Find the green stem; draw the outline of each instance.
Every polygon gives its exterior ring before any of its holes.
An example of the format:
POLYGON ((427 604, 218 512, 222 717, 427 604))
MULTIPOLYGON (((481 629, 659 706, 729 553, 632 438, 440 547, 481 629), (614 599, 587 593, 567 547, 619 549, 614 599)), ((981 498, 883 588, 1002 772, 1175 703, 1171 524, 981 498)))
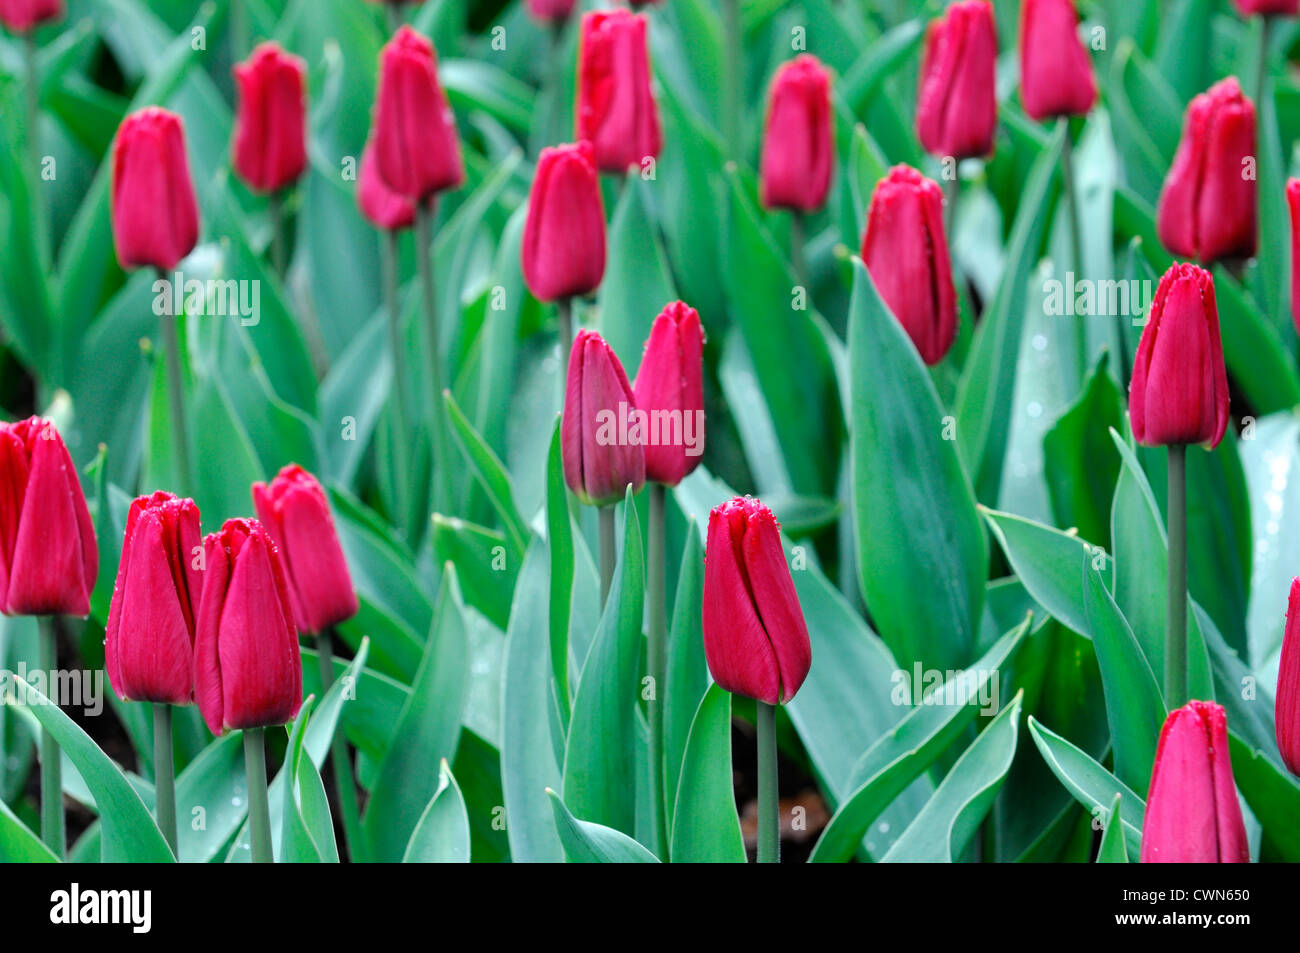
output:
MULTIPOLYGON (((354 862, 360 862, 364 859, 361 855, 364 843, 362 836, 356 788, 347 741, 340 724, 336 729, 331 745, 331 756, 333 761, 336 790, 341 809, 345 839, 349 857, 354 862)), ((328 629, 317 636, 317 647, 323 697, 334 682, 334 668, 331 642, 334 630, 328 629)))
POLYGON ((779 827, 777 745, 775 726, 776 707, 758 700, 756 707, 757 744, 758 756, 758 838, 756 859, 758 863, 778 863, 780 842, 779 827))
POLYGON ((238 62, 243 59, 248 49, 249 30, 245 6, 245 0, 230 0, 230 40, 232 61, 238 62))
MULTIPOLYGON (((43 842, 61 860, 65 857, 66 849, 65 820, 62 797, 61 751, 52 734, 42 726, 39 741, 41 788, 41 829, 43 842)), ((60 618, 56 615, 42 618, 39 640, 40 667, 48 679, 54 679, 58 664, 57 649, 61 624, 60 618)), ((52 696, 51 703, 57 703, 52 696)))
POLYGON ((573 340, 573 301, 571 297, 565 297, 556 301, 560 334, 560 356, 563 376, 564 369, 573 340))
POLYGON ((158 825, 174 855, 179 859, 175 793, 172 718, 171 705, 164 703, 153 703, 154 734, 154 773, 156 808, 155 812, 158 825))
POLYGON ((804 213, 799 210, 793 210, 791 214, 790 241, 790 258, 796 281, 807 286, 808 280, 805 262, 805 220, 804 213))
POLYGON ((599 508, 600 558, 601 582, 601 606, 605 605, 612 583, 616 561, 615 512, 614 503, 599 508))
POLYGON ((264 728, 244 729, 243 738, 248 789, 248 800, 252 856, 253 863, 274 863, 270 822, 265 755, 264 728))
POLYGON ((1254 103, 1256 108, 1256 113, 1262 120, 1269 72, 1270 41, 1272 18, 1264 14, 1261 19, 1259 56, 1254 103))
POLYGON ((945 210, 944 219, 947 242, 951 248, 954 237, 952 231, 955 218, 955 212, 960 192, 960 180, 958 171, 955 167, 952 179, 942 178, 942 189, 945 199, 945 210))
POLYGON ((287 278, 286 243, 284 213, 284 198, 282 190, 275 190, 269 195, 268 208, 272 231, 271 242, 271 254, 273 269, 283 283, 287 278))
POLYGON ((417 211, 417 256, 422 287, 425 320, 426 358, 428 365, 430 423, 432 447, 433 510, 445 514, 449 512, 450 497, 447 480, 449 474, 447 452, 449 445, 446 411, 443 399, 442 364, 433 268, 432 230, 434 213, 433 199, 421 201, 417 211))
MULTIPOLYGON (((185 316, 165 313, 166 308, 160 319, 166 361, 169 403, 173 443, 175 450, 176 481, 180 484, 178 488, 182 494, 193 495, 196 491, 191 460, 180 353, 180 345, 177 324, 185 316)), ((161 280, 168 282, 168 290, 172 291, 169 278, 159 268, 158 275, 161 280)))
POLYGON ((390 0, 384 4, 386 13, 386 21, 390 35, 396 33, 403 23, 401 8, 401 3, 396 0, 390 0))
MULTIPOLYGON (((1064 131, 1062 155, 1062 173, 1063 185, 1070 224, 1071 266, 1078 278, 1084 277, 1084 248, 1082 236, 1082 226, 1076 187, 1068 116, 1062 116, 1059 121, 1064 131)), ((1075 324, 1078 379, 1081 385, 1086 378, 1088 365, 1086 327, 1083 318, 1076 318, 1075 324)))
POLYGON ((742 72, 743 68, 742 45, 743 40, 740 16, 739 0, 722 0, 722 6, 725 62, 722 79, 723 87, 723 113, 721 117, 721 128, 728 145, 733 152, 732 158, 739 159, 742 150, 739 140, 741 132, 742 84, 742 72))
POLYGON ((1180 707, 1187 701, 1187 650, 1186 621, 1187 599, 1187 524, 1185 464, 1187 447, 1180 444, 1168 447, 1168 591, 1165 666, 1165 702, 1170 710, 1180 707))
MULTIPOLYGON (((33 181, 39 185, 42 181, 42 156, 39 127, 40 113, 40 81, 37 46, 34 30, 30 30, 23 37, 23 49, 26 77, 25 88, 26 134, 33 181)), ((35 221, 38 249, 42 262, 48 266, 50 255, 48 228, 42 189, 32 196, 32 211, 35 221)))
POLYGON ((381 246, 381 256, 385 310, 387 315, 392 366, 393 394, 393 443, 396 502, 396 510, 400 515, 397 525, 410 529, 411 507, 409 447, 408 442, 412 436, 410 428, 411 413, 407 374, 407 355, 402 328, 399 295, 398 263, 399 257, 398 232, 386 230, 381 246))
MULTIPOLYGON (((6 801, 8 779, 7 768, 7 755, 8 747, 6 739, 7 735, 7 705, 0 695, 0 801, 6 801)), ((8 645, 9 639, 7 627, 0 626, 0 671, 8 669, 8 645)))
POLYGON ((666 686, 666 492, 662 484, 652 483, 649 496, 649 528, 647 546, 647 582, 649 610, 649 629, 647 649, 647 669, 652 682, 652 694, 648 702, 650 775, 651 789, 651 833, 656 850, 662 859, 668 859, 668 840, 666 813, 663 696, 666 686))

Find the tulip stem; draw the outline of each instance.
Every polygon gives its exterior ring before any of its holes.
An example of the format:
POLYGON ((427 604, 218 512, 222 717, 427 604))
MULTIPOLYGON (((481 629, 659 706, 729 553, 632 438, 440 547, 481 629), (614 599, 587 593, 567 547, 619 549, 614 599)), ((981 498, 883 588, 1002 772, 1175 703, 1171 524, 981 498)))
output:
POLYGON ((253 863, 270 863, 274 861, 272 844, 265 759, 264 727, 244 729, 243 739, 249 802, 249 816, 252 856, 253 863))
POLYGON ((395 34, 401 26, 403 21, 402 19, 401 4, 400 0, 390 0, 384 4, 388 29, 390 34, 395 34))
MULTIPOLYGON (((184 403, 184 389, 177 322, 185 316, 169 314, 170 309, 164 309, 160 317, 161 331, 164 343, 172 434, 175 450, 173 462, 176 468, 175 480, 179 481, 181 493, 193 495, 196 491, 192 469, 187 420, 184 403)), ((170 280, 160 268, 157 276, 171 288, 170 280)))
POLYGON ((725 66, 723 72, 723 113, 721 117, 722 132, 733 153, 733 158, 739 158, 742 149, 740 143, 743 76, 742 35, 739 0, 722 0, 725 66))
POLYGON ((171 706, 165 703, 153 703, 154 734, 155 815, 160 829, 174 855, 179 859, 175 794, 172 717, 171 706))
POLYGON ((417 209, 416 227, 417 235, 417 255, 423 294, 430 399, 432 454, 431 464, 434 513, 449 513, 449 493, 447 487, 449 468, 447 453, 449 445, 446 414, 443 398, 442 366, 437 304, 434 285, 432 235, 434 208, 432 198, 420 202, 417 209))
MULTIPOLYGON (((360 855, 363 845, 356 789, 347 741, 340 724, 336 729, 331 744, 331 756, 333 761, 336 790, 342 815, 344 834, 350 859, 354 862, 359 862, 363 859, 360 855)), ((317 646, 323 697, 334 682, 334 666, 331 642, 333 635, 332 627, 318 634, 317 646)))
POLYGON ((564 363, 567 359, 568 353, 573 341, 573 301, 571 297, 564 297, 557 300, 558 323, 561 335, 560 340, 561 378, 564 377, 564 363))
POLYGON ((806 285, 807 281, 805 262, 805 221, 804 214, 797 209, 791 212, 790 241, 790 259, 796 281, 806 285))
MULTIPOLYGON (((60 860, 64 859, 66 850, 65 821, 62 796, 61 752, 56 740, 45 727, 40 730, 39 745, 41 788, 41 822, 42 840, 60 860)), ((51 684, 57 684, 56 676, 58 663, 57 652, 61 622, 57 615, 42 617, 39 640, 40 669, 51 684)), ((51 697, 51 704, 57 704, 57 699, 51 697)))
POLYGON ((945 202, 945 215, 944 215, 946 238, 950 248, 954 238, 952 230, 955 219, 955 212, 960 192, 960 181, 958 168, 954 166, 951 179, 945 174, 942 179, 942 186, 945 202))
POLYGON ((612 583, 616 561, 615 508, 613 504, 599 507, 600 560, 601 580, 601 606, 605 605, 612 583))
MULTIPOLYGON (((41 183, 42 158, 39 129, 39 115, 40 85, 38 51, 34 28, 26 32, 23 38, 23 49, 26 73, 25 94, 27 143, 31 162, 33 181, 41 183)), ((41 196, 33 195, 31 208, 35 221, 39 252, 43 262, 49 254, 47 228, 44 203, 41 196)))
POLYGON ((385 310, 387 314, 392 367, 393 392, 393 446, 397 525, 409 530, 410 514, 410 469, 408 441, 410 437, 410 402, 406 371, 407 361, 402 329, 399 295, 398 263, 399 259, 398 234, 394 231, 386 231, 381 246, 381 257, 385 310))
POLYGON ((1268 15, 1261 15, 1259 58, 1256 82, 1255 106, 1261 122, 1262 121, 1269 69, 1270 39, 1272 18, 1268 15))
POLYGON ((1186 445, 1177 444, 1168 446, 1168 592, 1165 667, 1165 705, 1171 711, 1183 705, 1187 699, 1187 647, 1186 643, 1187 571, 1186 445))
POLYGON ((284 198, 281 190, 275 190, 270 193, 268 201, 268 209, 272 232, 271 237, 271 255, 273 268, 278 278, 283 282, 287 279, 286 256, 286 241, 284 231, 284 198))
MULTIPOLYGON (((1068 116, 1062 116, 1059 121, 1063 131, 1062 157, 1061 161, 1063 186, 1070 225, 1071 263, 1078 277, 1084 277, 1084 246, 1082 236, 1082 227, 1074 173, 1073 153, 1068 116)), ((1081 317, 1076 322, 1076 357, 1080 384, 1086 379, 1088 365, 1086 328, 1081 317)))
POLYGON ((649 631, 647 649, 648 674, 652 680, 652 692, 648 702, 650 775, 651 789, 651 832, 655 848, 661 859, 668 859, 668 840, 666 819, 664 737, 662 693, 665 689, 666 606, 666 490, 662 484, 651 483, 649 498, 649 528, 647 546, 647 574, 649 613, 649 631))
POLYGON ((779 842, 778 772, 775 721, 776 707, 757 700, 756 707, 757 747, 758 755, 758 835, 756 859, 758 863, 779 863, 779 842))

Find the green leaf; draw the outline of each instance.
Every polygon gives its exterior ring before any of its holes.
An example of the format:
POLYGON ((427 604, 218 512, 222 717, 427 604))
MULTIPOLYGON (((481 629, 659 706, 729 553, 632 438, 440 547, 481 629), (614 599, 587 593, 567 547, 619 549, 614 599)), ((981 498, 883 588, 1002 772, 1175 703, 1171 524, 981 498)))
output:
POLYGON ((0 798, 0 863, 58 863, 58 858, 42 841, 39 836, 27 828, 4 801, 0 798))
POLYGON ((599 824, 577 820, 553 789, 547 788, 546 793, 552 804, 556 826, 562 839, 567 860, 574 863, 657 863, 657 858, 638 842, 619 831, 599 824))
POLYGON ((292 726, 286 756, 281 815, 282 819, 279 862, 300 863, 338 862, 337 846, 334 839, 334 828, 322 782, 310 760, 302 757, 305 731, 315 699, 310 697, 304 704, 292 726))
POLYGON ((1128 863, 1121 809, 1122 795, 1117 792, 1106 815, 1101 842, 1099 846, 1096 861, 1100 863, 1128 863))
POLYGON ((478 435, 449 392, 443 395, 453 429, 472 470, 488 497, 504 526, 511 546, 511 562, 522 560, 527 544, 529 532, 515 502, 509 476, 497 455, 478 435))
POLYGON ((470 859, 470 827, 465 801, 460 788, 445 758, 440 762, 438 787, 415 828, 402 859, 402 863, 438 863, 447 862, 468 863, 470 859))
POLYGON ((873 43, 855 62, 839 83, 839 92, 855 114, 861 114, 879 91, 881 86, 886 79, 897 72, 902 63, 909 59, 921 41, 924 31, 924 23, 919 17, 895 26, 873 43))
POLYGON ((732 772, 731 727, 731 694, 716 684, 708 689, 700 703, 691 727, 677 785, 671 832, 670 856, 674 862, 746 862, 746 855, 735 800, 732 772))
POLYGON ((566 485, 563 474, 560 421, 556 419, 547 460, 546 493, 546 511, 550 566, 550 582, 548 624, 551 665, 560 716, 566 733, 571 712, 571 700, 569 686, 569 639, 572 611, 575 562, 573 528, 566 485))
MULTIPOLYGON (((664 745, 666 765, 665 788, 669 793, 678 791, 682 765, 693 721, 711 681, 703 646, 702 617, 700 609, 703 599, 703 549, 697 529, 692 521, 688 527, 674 596, 675 600, 667 647, 667 670, 663 713, 664 723, 664 745)), ((675 797, 669 797, 667 817, 670 827, 674 816, 675 797)))

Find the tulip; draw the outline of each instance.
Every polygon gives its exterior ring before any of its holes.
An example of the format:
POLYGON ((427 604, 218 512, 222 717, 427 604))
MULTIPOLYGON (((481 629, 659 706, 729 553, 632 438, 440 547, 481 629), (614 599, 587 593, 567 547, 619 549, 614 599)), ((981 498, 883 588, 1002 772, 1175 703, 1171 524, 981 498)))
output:
POLYGON ((1227 427, 1229 399, 1212 275, 1193 264, 1175 264, 1162 277, 1138 346, 1130 390, 1130 415, 1133 433, 1139 443, 1146 446, 1201 443, 1215 448, 1223 436, 1227 427))
POLYGON ((954 157, 958 159, 987 155, 992 152, 997 122, 997 107, 995 90, 996 30, 992 7, 988 0, 963 0, 950 6, 944 18, 932 22, 926 34, 916 120, 918 135, 925 150, 933 155, 954 157))
POLYGON ((1193 99, 1186 112, 1182 139, 1162 189, 1157 210, 1157 227, 1160 240, 1172 254, 1208 262, 1231 257, 1250 257, 1256 249, 1256 181, 1250 170, 1255 156, 1256 130, 1254 105, 1245 97, 1235 77, 1228 77, 1193 99))
POLYGON ((700 464, 704 445, 703 417, 704 411, 702 369, 704 335, 697 311, 679 300, 663 308, 653 323, 633 389, 635 406, 648 416, 651 428, 651 438, 645 448, 645 474, 648 479, 667 486, 675 486, 700 464))
POLYGON ((207 727, 216 735, 232 729, 247 729, 283 724, 295 718, 302 703, 302 675, 292 607, 279 550, 266 528, 258 520, 230 519, 219 532, 204 537, 205 574, 196 627, 194 696, 207 727))
POLYGON ((1159 739, 1145 813, 1140 856, 1142 863, 1248 863, 1250 859, 1246 833, 1234 783, 1224 708, 1214 702, 1192 701, 1168 714, 1159 739))
POLYGON ((124 269, 148 266, 165 272, 171 269, 194 248, 198 238, 199 214, 185 146, 183 123, 177 115, 157 107, 147 107, 127 117, 119 128, 113 151, 111 209, 117 259, 124 269))
POLYGON ((415 205, 409 198, 390 190, 379 174, 374 154, 373 143, 368 143, 361 157, 358 175, 357 203, 362 213, 376 228, 392 232, 406 230, 414 225, 416 212, 415 205))
POLYGON ((0 424, 0 608, 6 615, 88 615, 90 595, 98 572, 98 553, 95 535, 81 485, 69 452, 53 423, 34 417, 10 424, 0 424))
POLYGON ((0 20, 10 32, 25 33, 47 22, 61 18, 64 12, 64 0, 0 0, 0 20))
POLYGON ((770 86, 761 160, 761 198, 764 206, 812 212, 824 203, 829 187, 835 156, 833 139, 829 73, 815 56, 804 54, 782 65, 775 75, 770 86))
POLYGON ((925 363, 935 365, 946 355, 955 338, 957 326, 956 297, 944 227, 942 190, 936 183, 906 165, 898 165, 874 189, 861 255, 881 296, 908 333, 925 363))
POLYGON ((1087 114, 1096 102, 1097 88, 1090 57, 1078 36, 1077 17, 1073 0, 1024 0, 1021 7, 1020 44, 1021 92, 1026 112, 1036 121, 1051 117, 1087 114))
POLYGON ((576 0, 527 0, 527 10, 536 19, 543 22, 563 23, 569 19, 576 4, 576 0))
POLYGON ((289 585, 289 594, 296 626, 302 632, 319 633, 356 615, 358 602, 324 490, 315 478, 300 466, 291 465, 283 468, 269 486, 260 482, 253 484, 252 493, 258 517, 278 546, 289 585))
POLYGON ((193 647, 197 612, 202 587, 200 513, 194 501, 160 491, 135 499, 128 512, 121 557, 106 628, 105 658, 110 684, 121 699, 187 706, 193 699, 193 647))
POLYGON ((287 53, 275 42, 267 42, 257 47, 249 60, 236 66, 233 72, 238 85, 239 101, 232 144, 232 160, 236 172, 253 189, 264 192, 274 192, 291 184, 301 176, 307 165, 305 65, 301 59, 287 53))
POLYGON ((631 439, 630 433, 620 434, 620 421, 631 419, 631 412, 636 408, 635 397, 619 358, 598 333, 582 329, 575 337, 569 359, 561 434, 562 463, 566 484, 581 501, 596 506, 606 506, 622 499, 629 483, 637 493, 645 482, 645 450, 641 443, 631 439))
POLYGON ((589 294, 598 287, 604 274, 606 251, 606 229, 600 188, 590 142, 544 148, 538 159, 536 174, 530 193, 521 249, 522 272, 530 291, 541 302, 589 294))
POLYGON ((1291 285, 1292 295, 1291 306, 1293 322, 1300 333, 1300 179, 1290 179, 1287 184, 1286 193, 1290 214, 1292 233, 1292 281, 1291 285))
POLYGON ((436 193, 458 187, 465 179, 454 117, 438 79, 436 58, 432 43, 409 26, 402 26, 383 49, 376 110, 374 143, 379 174, 391 190, 422 202, 432 198, 436 193))
POLYGON ((591 141, 596 165, 603 171, 622 174, 629 168, 658 155, 661 145, 661 134, 656 103, 652 92, 645 17, 615 8, 587 13, 582 19, 577 81, 576 139, 591 141))
POLYGON ((1290 590, 1278 675, 1275 706, 1276 735, 1279 750, 1284 762, 1293 774, 1300 776, 1300 578, 1293 578, 1290 590))
POLYGON ((1262 15, 1296 16, 1300 11, 1300 0, 1234 0, 1234 5, 1241 16, 1262 15))

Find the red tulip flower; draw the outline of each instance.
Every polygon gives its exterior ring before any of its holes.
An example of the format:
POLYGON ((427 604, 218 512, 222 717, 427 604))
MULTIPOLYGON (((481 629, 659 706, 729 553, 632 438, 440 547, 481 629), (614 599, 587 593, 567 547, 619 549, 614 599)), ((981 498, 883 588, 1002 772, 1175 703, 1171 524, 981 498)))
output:
POLYGON ((0 611, 7 615, 89 615, 89 597, 98 573, 98 553, 94 530, 78 476, 66 446, 53 423, 34 417, 10 424, 0 424, 0 611))
POLYGON ((1234 0, 1234 5, 1241 16, 1261 15, 1296 16, 1300 11, 1300 0, 1234 0))
POLYGON ((829 73, 815 56, 805 53, 782 65, 775 75, 770 86, 761 160, 761 200, 765 207, 812 211, 824 203, 830 184, 835 157, 832 128, 831 87, 829 73))
POLYGON ((944 17, 932 22, 927 32, 922 63, 916 122, 918 135, 925 150, 935 156, 950 156, 960 159, 987 155, 992 152, 997 123, 995 68, 997 53, 996 27, 991 3, 986 0, 961 0, 950 7, 944 17))
POLYGON ((1140 855, 1142 863, 1248 863, 1250 859, 1245 829, 1233 778, 1224 708, 1212 702, 1193 701, 1169 714, 1160 734, 1146 808, 1140 855))
POLYGON ((704 334, 697 311, 679 300, 665 307, 654 320, 633 390, 636 407, 646 414, 658 439, 652 439, 645 447, 645 474, 647 479, 674 487, 700 464, 704 446, 703 413, 703 356, 704 334))
POLYGON ((599 286, 605 269, 606 249, 606 228, 599 182, 590 142, 544 148, 539 157, 530 195, 521 248, 522 271, 529 290, 541 302, 589 294, 599 286))
POLYGON ((1162 277, 1137 349, 1130 389, 1130 418, 1135 439, 1144 446, 1164 446, 1180 444, 1204 444, 1215 448, 1224 435, 1228 419, 1229 397, 1212 275, 1192 264, 1175 264, 1162 277))
POLYGON ((245 729, 284 724, 296 717, 302 702, 302 672, 292 606, 278 548, 264 526, 257 520, 233 519, 204 539, 205 574, 196 630, 194 697, 207 726, 216 735, 232 729, 245 729))
POLYGON ((861 254, 881 296, 908 333, 925 363, 933 366, 944 358, 956 337, 957 323, 956 298, 944 225, 942 191, 936 183, 906 165, 898 165, 875 187, 861 254))
POLYGON ((387 231, 400 231, 413 227, 417 211, 411 199, 390 190, 379 174, 372 143, 368 143, 361 157, 358 175, 357 204, 364 216, 377 228, 387 231))
POLYGON ((1097 87, 1090 56, 1079 38, 1077 18, 1073 0, 1024 0, 1021 7, 1020 43, 1021 95, 1027 114, 1035 120, 1042 120, 1050 117, 1087 114, 1097 100, 1097 87))
POLYGON ((791 701, 801 686, 811 665, 811 649, 806 625, 780 539, 780 527, 771 510, 754 498, 735 498, 712 509, 707 533, 702 625, 707 664, 715 681, 726 690, 772 705, 791 701))
POLYGON ((1292 295, 1291 306, 1293 322, 1300 333, 1300 179, 1290 179, 1287 184, 1286 193, 1290 214, 1292 242, 1292 281, 1291 285, 1292 295))
POLYGON ((1253 165, 1256 154, 1256 125, 1254 104, 1243 94, 1236 78, 1228 77, 1193 99, 1186 112, 1182 139, 1162 189, 1157 210, 1157 227, 1160 240, 1172 254, 1209 263, 1220 259, 1252 256, 1256 248, 1257 198, 1253 165))
POLYGON ((257 47, 249 59, 233 68, 239 94, 239 101, 232 144, 232 160, 236 172, 254 190, 271 193, 290 185, 300 177, 307 166, 305 65, 301 59, 287 53, 275 42, 266 42, 257 47))
POLYGON ((165 271, 172 269, 196 246, 199 228, 199 212, 185 146, 183 123, 177 115, 157 107, 148 107, 127 117, 119 128, 113 151, 112 188, 112 220, 117 258, 126 270, 146 266, 165 271))
POLYGON ((637 493, 645 482, 645 448, 621 431, 620 422, 629 420, 636 405, 634 395, 619 358, 598 333, 581 329, 575 338, 569 359, 561 434, 562 463, 566 484, 581 501, 602 507, 622 499, 629 483, 637 493))
POLYGON ((1300 777, 1300 578, 1293 578, 1290 590, 1280 661, 1275 703, 1276 738, 1283 760, 1292 773, 1300 777))
POLYGON ((591 141, 596 166, 603 171, 622 174, 631 166, 639 166, 647 157, 656 157, 661 147, 661 135, 657 106, 652 92, 645 18, 625 10, 613 9, 587 13, 582 19, 577 80, 576 139, 591 141))
POLYGON ((47 22, 62 18, 64 10, 63 0, 0 0, 0 20, 10 32, 25 33, 47 22))
POLYGON ((200 514, 195 502, 161 491, 134 500, 128 513, 121 557, 106 628, 105 657, 109 682, 122 700, 187 705, 193 700, 193 643, 202 584, 200 514))
POLYGON ((252 493, 258 517, 277 544, 286 573, 296 626, 301 632, 318 633, 355 615, 359 607, 346 561, 338 537, 325 492, 315 477, 299 466, 291 465, 283 468, 269 486, 260 482, 253 485, 252 493))
POLYGON ((458 187, 465 179, 454 117, 438 78, 435 52, 430 41, 408 26, 402 26, 383 49, 375 118, 374 146, 380 175, 391 190, 419 201, 428 200, 437 193, 458 187))

